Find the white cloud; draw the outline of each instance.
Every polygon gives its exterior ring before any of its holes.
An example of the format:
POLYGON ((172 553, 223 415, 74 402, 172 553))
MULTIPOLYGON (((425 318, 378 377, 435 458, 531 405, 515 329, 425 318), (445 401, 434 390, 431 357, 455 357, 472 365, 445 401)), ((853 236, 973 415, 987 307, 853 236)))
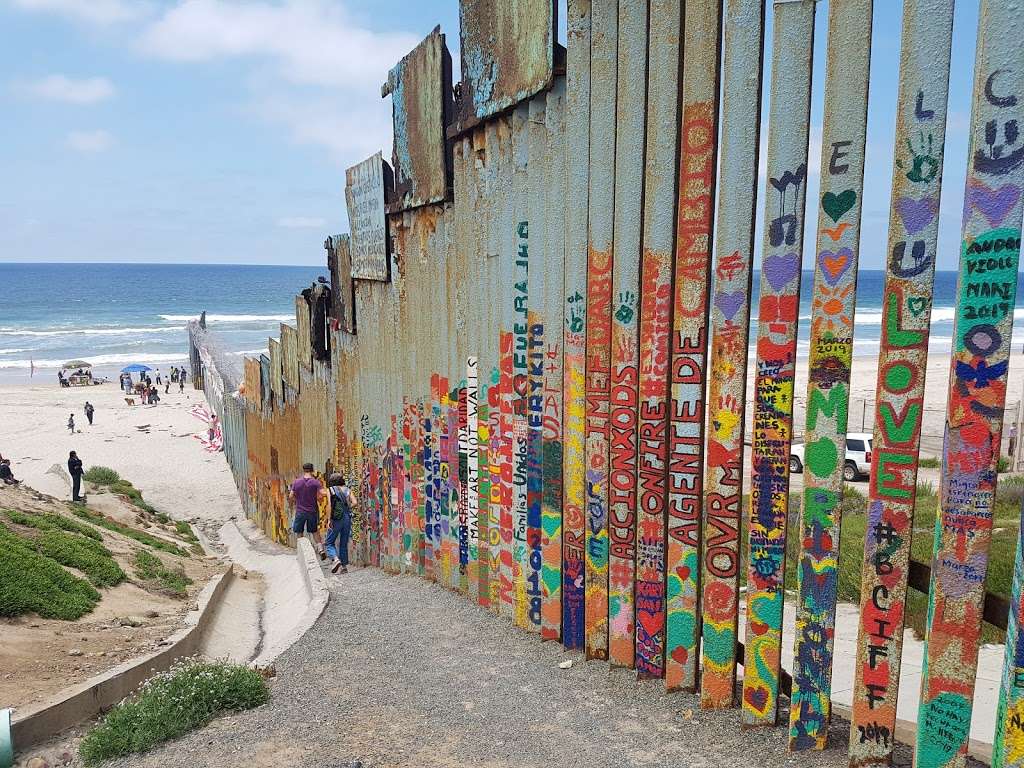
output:
POLYGON ((324 227, 327 223, 326 219, 319 217, 309 217, 296 216, 292 217, 283 217, 277 220, 277 226, 292 229, 316 229, 324 227))
POLYGON ((144 0, 13 0, 13 6, 29 11, 50 12, 77 21, 83 21, 100 25, 106 25, 135 20, 147 14, 150 8, 149 3, 144 0))
POLYGON ((113 97, 115 93, 114 85, 106 78, 98 77, 79 79, 70 78, 62 74, 53 74, 34 81, 28 81, 15 84, 15 89, 20 93, 42 99, 82 105, 93 104, 113 97))
POLYGON ((201 61, 233 57, 269 58, 277 61, 285 78, 296 83, 352 88, 379 88, 390 68, 418 42, 418 37, 405 33, 378 33, 360 27, 350 19, 341 4, 318 0, 288 0, 280 4, 231 0, 183 0, 148 26, 139 40, 139 49, 150 55, 180 61, 201 61))
POLYGON ((70 131, 66 138, 66 144, 69 148, 79 152, 88 153, 95 153, 102 152, 110 148, 113 143, 113 136, 105 130, 95 130, 91 131, 70 131))

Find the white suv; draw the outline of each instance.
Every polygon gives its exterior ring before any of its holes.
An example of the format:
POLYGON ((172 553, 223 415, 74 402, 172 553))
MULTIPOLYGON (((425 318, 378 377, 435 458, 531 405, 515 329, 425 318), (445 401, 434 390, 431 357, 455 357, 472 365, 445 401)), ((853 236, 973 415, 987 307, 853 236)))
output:
MULTIPOLYGON (((872 443, 873 434, 869 433, 848 433, 846 437, 846 450, 843 475, 845 481, 852 482, 869 475, 870 470, 872 443)), ((790 473, 803 473, 804 459, 805 444, 791 446, 791 454, 789 463, 790 473)))

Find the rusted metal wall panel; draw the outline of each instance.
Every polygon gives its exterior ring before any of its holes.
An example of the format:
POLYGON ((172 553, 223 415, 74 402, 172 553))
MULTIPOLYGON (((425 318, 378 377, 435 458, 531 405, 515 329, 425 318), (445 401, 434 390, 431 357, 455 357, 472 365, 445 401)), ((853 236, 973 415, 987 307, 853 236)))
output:
POLYGON ((393 213, 446 200, 451 184, 451 162, 445 129, 452 115, 452 71, 451 58, 439 26, 390 71, 381 95, 392 95, 394 133, 393 158, 394 184, 392 196, 388 198, 388 212, 393 213))
POLYGON ((270 360, 270 381, 275 407, 283 404, 283 364, 280 341, 271 337, 268 341, 268 356, 270 360))
POLYGON ((346 170, 345 198, 350 230, 351 277, 358 279, 387 281, 390 276, 390 241, 385 211, 385 201, 392 196, 393 177, 391 169, 378 153, 346 170))
POLYGON ((244 358, 244 386, 242 394, 249 403, 256 409, 262 409, 262 396, 260 366, 260 361, 254 358, 244 358))
POLYGON ((462 77, 461 98, 457 105, 459 130, 468 129, 481 120, 504 111, 547 89, 553 78, 555 31, 554 25, 555 11, 552 0, 460 0, 460 17, 462 77))
POLYGON ((635 624, 634 592, 636 543, 636 457, 638 433, 638 317, 645 130, 646 92, 636 84, 647 81, 647 0, 620 0, 618 7, 617 81, 614 201, 614 240, 612 264, 612 297, 610 405, 610 440, 608 485, 609 593, 609 662, 618 666, 633 668, 635 624))
POLYGON ((298 365, 303 369, 307 371, 311 370, 312 354, 310 312, 309 305, 303 296, 299 295, 295 297, 296 335, 296 354, 298 365))
MULTIPOLYGON (((1020 36, 1024 29, 1024 5, 1017 0, 981 0, 980 7, 962 239, 939 501, 936 513, 934 544, 918 722, 924 729, 915 743, 915 765, 962 766, 966 764, 993 517, 1018 277, 1024 195, 1024 150, 1019 131, 1024 121, 1024 67, 1021 59, 1020 36)), ((1020 744, 1020 726, 1005 718, 1000 728, 1009 726, 1020 744)))
POLYGON ((647 104, 647 130, 644 177, 643 245, 641 268, 640 329, 638 491, 636 610, 636 668, 640 677, 661 678, 664 668, 665 636, 665 525, 667 506, 667 425, 669 388, 668 369, 671 316, 679 122, 679 48, 682 5, 678 0, 652 0, 650 7, 647 104))
POLYGON ((667 689, 697 690, 700 626, 700 526, 702 501, 704 422, 713 209, 716 182, 721 1, 707 0, 701 4, 687 3, 684 14, 684 41, 676 243, 670 373, 668 520, 667 524, 665 677, 667 689))
POLYGON ((586 511, 587 519, 586 560, 586 658, 608 659, 608 473, 610 426, 611 307, 614 216, 616 80, 617 66, 618 0, 593 0, 591 22, 591 73, 594 83, 601 83, 591 94, 590 123, 589 235, 587 273, 586 388, 586 511))
POLYGON ((333 235, 324 242, 328 255, 328 267, 331 279, 332 291, 332 307, 331 314, 338 322, 341 328, 349 333, 355 333, 354 298, 350 244, 349 235, 333 235))
POLYGON ((701 706, 707 708, 731 707, 735 702, 736 655, 743 464, 743 447, 751 287, 761 103, 765 0, 726 0, 724 19, 724 42, 719 197, 716 226, 715 287, 711 310, 710 377, 707 400, 711 409, 707 439, 702 576, 701 706))
POLYGON ((567 204, 565 214, 566 247, 565 258, 565 296, 563 310, 564 419, 563 488, 563 561, 562 565, 563 607, 562 625, 563 643, 568 650, 584 647, 585 608, 584 603, 585 517, 585 390, 586 272, 588 243, 590 66, 591 30, 591 0, 569 0, 567 25, 568 35, 566 95, 567 204))
POLYGON ((292 395, 299 390, 298 338, 295 328, 281 323, 280 330, 280 339, 283 381, 292 391, 292 395))
POLYGON ((906 0, 904 4, 901 59, 885 284, 883 302, 887 319, 901 332, 882 336, 879 354, 877 388, 867 530, 872 532, 864 541, 860 614, 851 723, 850 762, 853 766, 890 761, 894 746, 906 599, 926 373, 938 229, 954 9, 952 0, 906 0), (887 378, 883 373, 893 368, 913 372, 908 385, 887 378))
POLYGON ((806 188, 810 95, 815 6, 814 1, 775 3, 764 233, 760 284, 752 452, 753 471, 750 499, 743 721, 746 726, 775 725, 777 717, 784 590, 785 546, 789 496, 789 463, 795 378, 796 342, 806 188))
POLYGON ((800 533, 801 549, 797 566, 798 592, 794 656, 801 661, 795 672, 791 696, 789 749, 825 749, 831 715, 831 677, 839 571, 839 548, 850 375, 853 353, 854 317, 865 158, 873 1, 850 0, 830 5, 818 220, 813 292, 806 413, 804 487, 800 533))

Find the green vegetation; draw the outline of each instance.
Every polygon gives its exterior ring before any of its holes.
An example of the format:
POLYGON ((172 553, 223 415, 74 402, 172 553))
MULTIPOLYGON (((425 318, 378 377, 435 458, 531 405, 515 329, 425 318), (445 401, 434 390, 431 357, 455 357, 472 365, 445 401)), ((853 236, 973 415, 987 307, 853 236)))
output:
POLYGON ((1010 457, 1004 456, 1000 456, 997 463, 997 472, 1002 473, 1006 472, 1010 469, 1011 463, 1010 457))
POLYGON ((102 486, 107 486, 120 481, 120 475, 114 470, 104 466, 97 465, 91 467, 83 473, 83 477, 85 481, 102 486))
POLYGON ((117 705, 85 738, 80 745, 80 755, 87 766, 93 766, 112 758, 149 750, 161 743, 178 737, 207 723, 222 712, 249 709, 266 703, 270 697, 267 685, 260 673, 244 666, 221 662, 207 663, 196 660, 188 660, 151 679, 133 696, 117 705))
POLYGON ((74 620, 92 611, 101 598, 99 592, 86 581, 71 574, 53 560, 35 551, 30 542, 17 536, 0 522, 0 616, 11 617, 33 612, 43 618, 74 620))
POLYGON ((109 490, 113 493, 126 497, 134 506, 152 515, 159 517, 160 513, 143 499, 141 492, 137 489, 128 481, 124 479, 120 479, 109 486, 109 490))
POLYGON ((126 579, 126 575, 106 548, 96 541, 54 529, 48 529, 41 532, 34 542, 36 548, 39 553, 63 565, 77 569, 86 575, 91 583, 98 587, 108 587, 115 586, 126 579))
POLYGON ((71 503, 70 508, 75 515, 93 524, 129 537, 149 547, 183 557, 187 557, 188 553, 185 549, 146 533, 114 521, 90 510, 82 504, 71 503))
POLYGON ((190 524, 184 521, 177 521, 174 525, 176 532, 184 539, 193 544, 198 544, 199 542, 190 524))
POLYGON ((940 468, 940 460, 935 457, 921 457, 918 464, 920 468, 935 469, 940 468))
POLYGON ((102 535, 94 529, 64 516, 52 513, 42 514, 32 514, 9 510, 5 510, 6 515, 16 524, 41 530, 59 529, 85 536, 96 541, 102 541, 102 535))
POLYGON ((135 562, 135 573, 138 578, 154 589, 179 597, 187 596, 187 586, 193 582, 185 573, 183 568, 179 565, 176 569, 167 568, 159 558, 143 550, 136 553, 135 562))

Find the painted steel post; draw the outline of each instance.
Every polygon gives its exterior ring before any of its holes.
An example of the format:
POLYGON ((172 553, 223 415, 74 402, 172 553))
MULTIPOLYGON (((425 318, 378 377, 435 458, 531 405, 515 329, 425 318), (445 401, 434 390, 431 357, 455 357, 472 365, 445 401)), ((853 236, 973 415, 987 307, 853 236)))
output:
POLYGON ((710 377, 707 402, 711 413, 707 440, 702 575, 701 707, 721 708, 734 706, 740 553, 744 421, 746 397, 748 345, 760 122, 765 0, 726 0, 724 19, 724 47, 719 205, 716 224, 715 288, 711 309, 710 377))
POLYGON ((894 745, 909 559, 910 553, 937 242, 954 0, 905 0, 888 245, 873 435, 867 530, 865 539, 849 755, 851 766, 890 763, 894 745), (909 383, 887 375, 890 370, 912 371, 909 383))
POLYGON ((543 438, 542 560, 542 639, 560 641, 562 620, 563 429, 564 422, 563 397, 564 373, 563 360, 564 334, 562 312, 565 294, 565 216, 557 215, 566 209, 565 78, 557 78, 547 97, 545 116, 547 133, 548 177, 545 183, 547 206, 552 215, 547 216, 547 247, 542 267, 544 271, 544 309, 546 319, 544 369, 543 438))
MULTIPOLYGON (((964 766, 968 746, 995 495, 1018 276, 1022 215, 1024 211, 1024 145, 1018 128, 1024 123, 1024 66, 1019 45, 1024 28, 1024 4, 1019 0, 982 0, 980 8, 970 142, 963 219, 963 230, 939 503, 937 509, 915 758, 915 766, 964 766)), ((907 377, 910 372, 891 370, 889 375, 907 377)))
POLYGON ((666 636, 665 677, 667 689, 696 691, 698 685, 700 621, 700 545, 704 455, 705 387, 707 371, 708 319, 711 279, 712 237, 716 174, 722 0, 706 0, 702 3, 686 3, 683 22, 684 32, 681 118, 672 335, 671 334, 666 585, 666 636))
POLYGON ((562 586, 563 591, 562 640, 567 649, 584 648, 585 472, 585 350, 589 188, 590 36, 591 0, 568 0, 566 90, 567 203, 566 208, 565 296, 563 329, 564 349, 564 432, 562 586))
POLYGON ((514 621, 516 626, 528 630, 530 626, 527 587, 527 577, 530 569, 528 541, 528 459, 529 445, 527 404, 528 388, 529 308, 529 260, 528 143, 529 105, 521 102, 514 110, 512 116, 512 138, 514 170, 512 191, 514 266, 512 290, 513 304, 513 379, 512 401, 513 419, 512 515, 513 519, 514 621))
POLYGON ((639 678, 659 678, 664 675, 665 636, 665 536, 667 501, 667 441, 669 342, 671 328, 672 264, 674 246, 679 118, 679 49, 681 14, 681 0, 651 0, 649 29, 646 149, 644 171, 643 248, 641 267, 638 485, 636 556, 636 667, 639 678))
POLYGON ((754 401, 752 467, 750 502, 743 708, 744 727, 776 724, 784 594, 785 548, 789 498, 789 468, 805 203, 815 0, 775 3, 765 218, 759 301, 759 324, 754 401))
POLYGON ((1024 765, 1024 729, 1020 726, 1024 720, 1024 633, 1021 622, 1024 618, 1024 502, 1022 502, 1018 539, 1014 564, 1014 573, 1005 647, 1004 665, 997 708, 992 760, 993 768, 1018 768, 1024 765))
POLYGON ((831 682, 845 454, 864 175, 873 0, 848 0, 830 5, 816 255, 814 273, 805 433, 804 487, 800 533, 793 680, 790 711, 789 750, 825 749, 831 713, 831 682))
POLYGON ((646 82, 648 0, 620 0, 618 12, 618 95, 616 109, 616 157, 612 307, 611 427, 609 489, 609 660, 612 665, 630 668, 634 666, 635 610, 634 600, 637 474, 636 470, 638 378, 638 319, 645 112, 645 92, 636 84, 646 82))
POLYGON ((586 640, 586 658, 606 659, 608 654, 608 489, 612 266, 615 160, 615 105, 616 95, 618 0, 594 0, 591 35, 591 73, 593 82, 601 85, 592 92, 590 118, 589 239, 587 285, 586 383, 586 640))

